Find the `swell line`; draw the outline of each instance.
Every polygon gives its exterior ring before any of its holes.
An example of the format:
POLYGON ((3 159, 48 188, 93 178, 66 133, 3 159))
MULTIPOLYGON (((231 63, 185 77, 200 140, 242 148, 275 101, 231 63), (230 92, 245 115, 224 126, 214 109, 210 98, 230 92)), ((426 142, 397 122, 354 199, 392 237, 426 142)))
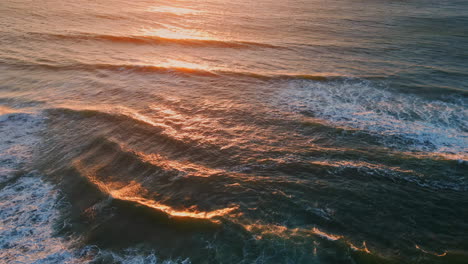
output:
POLYGON ((9 63, 9 67, 27 68, 25 69, 36 68, 40 68, 52 70, 71 70, 94 71, 103 70, 124 72, 170 74, 190 75, 214 77, 223 77, 250 78, 264 80, 286 80, 295 79, 299 80, 326 81, 343 80, 359 78, 374 79, 378 79, 382 77, 368 76, 362 76, 358 77, 333 75, 307 74, 293 74, 263 73, 240 71, 234 71, 218 69, 210 70, 196 68, 169 66, 150 65, 140 64, 107 64, 103 63, 91 64, 85 63, 61 64, 52 64, 31 62, 23 63, 9 63))
POLYGON ((230 48, 251 48, 256 47, 276 49, 288 49, 285 47, 266 43, 236 40, 222 40, 214 39, 192 38, 172 38, 157 36, 133 35, 125 36, 121 35, 99 34, 83 33, 65 34, 34 32, 30 32, 27 34, 42 38, 72 40, 84 40, 107 41, 117 43, 145 44, 162 45, 169 45, 171 44, 192 47, 207 47, 230 48))

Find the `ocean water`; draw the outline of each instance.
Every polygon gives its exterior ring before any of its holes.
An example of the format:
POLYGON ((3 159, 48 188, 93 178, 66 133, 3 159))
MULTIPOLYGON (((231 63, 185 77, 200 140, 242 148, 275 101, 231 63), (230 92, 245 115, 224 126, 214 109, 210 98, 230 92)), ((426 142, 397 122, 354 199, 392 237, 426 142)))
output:
POLYGON ((108 0, 45 1, 2 0, 0 6, 0 263, 468 263, 468 1, 398 0, 290 0, 228 1, 218 0, 136 1, 108 0))

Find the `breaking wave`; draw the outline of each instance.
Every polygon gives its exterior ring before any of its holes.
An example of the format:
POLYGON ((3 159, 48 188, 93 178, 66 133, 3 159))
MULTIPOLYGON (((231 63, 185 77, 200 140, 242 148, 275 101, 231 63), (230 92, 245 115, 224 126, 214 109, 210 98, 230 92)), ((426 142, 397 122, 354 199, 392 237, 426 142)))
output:
POLYGON ((293 81, 286 84, 287 88, 282 91, 280 103, 292 111, 303 114, 307 117, 321 119, 336 127, 361 131, 380 136, 383 143, 390 147, 410 151, 427 152, 436 155, 441 155, 450 159, 468 160, 468 113, 466 100, 462 97, 454 97, 447 100, 426 99, 422 96, 398 93, 384 87, 379 87, 369 81, 350 81, 319 83, 319 82, 293 81))

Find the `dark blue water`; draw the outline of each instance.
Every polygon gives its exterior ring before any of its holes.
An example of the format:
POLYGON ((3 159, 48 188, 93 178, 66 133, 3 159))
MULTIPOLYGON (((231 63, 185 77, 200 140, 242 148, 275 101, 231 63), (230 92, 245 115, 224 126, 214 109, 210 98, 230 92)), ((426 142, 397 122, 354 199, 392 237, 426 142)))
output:
POLYGON ((465 263, 468 258, 468 99, 468 5, 466 1, 317 1, 220 1, 46 1, 7 1, 0 2, 0 262, 13 263, 206 263, 465 263))

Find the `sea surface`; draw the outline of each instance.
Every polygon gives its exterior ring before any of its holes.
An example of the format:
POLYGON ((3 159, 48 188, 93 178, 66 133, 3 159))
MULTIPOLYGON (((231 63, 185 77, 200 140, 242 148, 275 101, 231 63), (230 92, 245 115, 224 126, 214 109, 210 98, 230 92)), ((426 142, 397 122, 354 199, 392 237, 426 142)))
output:
POLYGON ((468 263, 468 1, 450 0, 260 0, 256 1, 198 0, 157 1, 89 0, 1 0, 0 5, 0 263, 305 263, 468 263))

